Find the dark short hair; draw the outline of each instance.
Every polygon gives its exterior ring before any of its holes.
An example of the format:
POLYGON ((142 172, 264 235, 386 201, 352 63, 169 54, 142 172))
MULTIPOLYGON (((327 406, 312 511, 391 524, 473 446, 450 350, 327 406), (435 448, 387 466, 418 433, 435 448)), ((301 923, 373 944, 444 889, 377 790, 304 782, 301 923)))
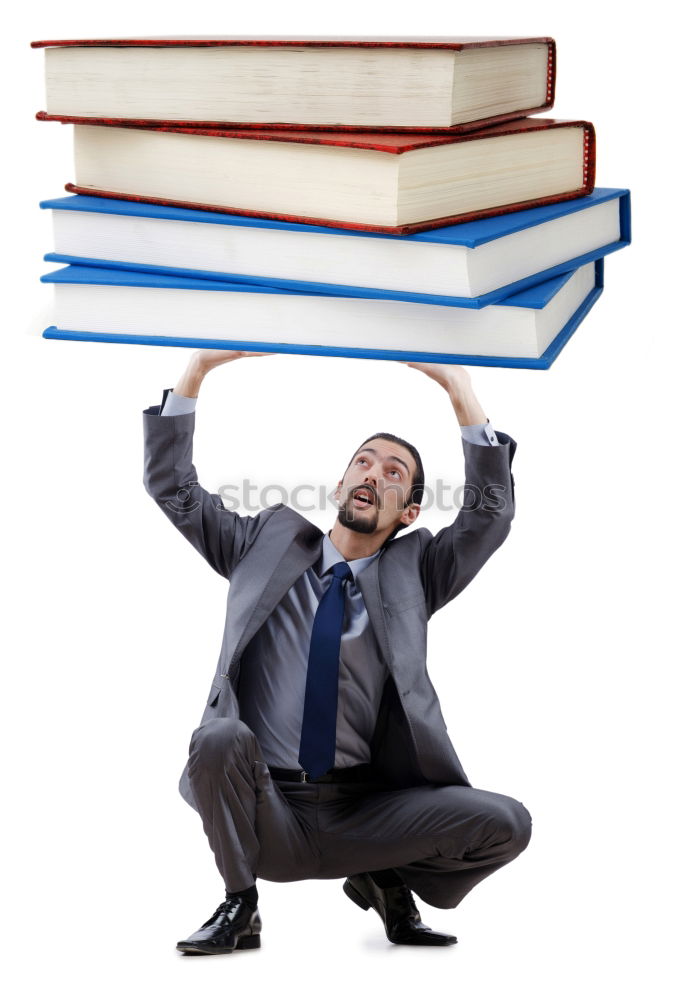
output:
MULTIPOLYGON (((405 503, 405 507, 414 503, 421 504, 423 499, 425 487, 425 476, 422 461, 419 453, 415 446, 398 436, 385 432, 373 434, 363 441, 353 454, 348 464, 347 469, 356 456, 368 442, 377 439, 383 439, 402 446, 410 452, 414 460, 415 466, 409 496, 405 503)), ((400 523, 386 539, 384 544, 388 542, 400 531, 409 526, 400 523)))

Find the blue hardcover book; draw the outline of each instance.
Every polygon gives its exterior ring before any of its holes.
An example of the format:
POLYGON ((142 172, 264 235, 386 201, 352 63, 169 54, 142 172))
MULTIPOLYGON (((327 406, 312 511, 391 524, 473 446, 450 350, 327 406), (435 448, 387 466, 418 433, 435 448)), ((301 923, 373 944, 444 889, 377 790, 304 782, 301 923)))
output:
POLYGON ((630 193, 624 189, 596 188, 591 195, 561 203, 404 236, 380 234, 78 195, 40 203, 53 213, 56 252, 45 255, 48 261, 229 281, 351 297, 378 298, 479 309, 626 246, 631 240, 630 193))
POLYGON ((70 266, 44 276, 41 280, 54 284, 56 324, 43 331, 44 338, 165 346, 198 347, 395 360, 421 360, 461 364, 545 369, 550 366, 601 293, 603 285, 603 259, 545 281, 480 310, 371 297, 350 297, 292 291, 278 288, 117 269, 70 266))

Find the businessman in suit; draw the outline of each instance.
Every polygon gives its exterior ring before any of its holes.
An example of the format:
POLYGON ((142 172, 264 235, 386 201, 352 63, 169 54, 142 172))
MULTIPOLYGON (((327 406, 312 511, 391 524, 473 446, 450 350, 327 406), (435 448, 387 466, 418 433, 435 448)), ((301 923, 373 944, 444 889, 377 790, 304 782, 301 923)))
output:
POLYGON ((531 818, 523 803, 506 795, 472 788, 453 748, 426 665, 427 621, 463 589, 508 535, 515 506, 511 465, 517 443, 506 434, 494 431, 474 393, 466 370, 457 366, 408 362, 447 391, 462 433, 467 497, 454 522, 433 535, 426 527, 408 531, 420 514, 425 475, 417 448, 395 435, 377 432, 362 443, 349 462, 335 492, 339 514, 327 534, 282 502, 253 516, 240 516, 200 485, 192 460, 196 399, 205 374, 220 365, 255 355, 251 351, 195 351, 182 378, 158 405, 144 410, 145 488, 175 526, 229 584, 223 644, 201 723, 193 733, 180 785, 181 795, 198 811, 226 889, 226 899, 197 931, 176 945, 182 953, 221 954, 259 946, 261 926, 256 880, 346 879, 342 887, 352 902, 381 916, 387 938, 394 944, 445 946, 457 940, 423 924, 412 893, 438 908, 454 908, 477 883, 519 855, 530 839, 531 818))

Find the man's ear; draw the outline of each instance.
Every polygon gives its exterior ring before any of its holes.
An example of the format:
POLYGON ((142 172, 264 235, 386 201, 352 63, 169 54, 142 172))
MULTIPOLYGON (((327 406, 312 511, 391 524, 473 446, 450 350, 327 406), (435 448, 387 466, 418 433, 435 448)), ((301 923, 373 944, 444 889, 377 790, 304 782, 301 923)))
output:
POLYGON ((343 483, 343 480, 339 480, 337 487, 334 492, 334 497, 338 499, 339 497, 341 487, 343 483))
POLYGON ((401 519, 402 523, 409 525, 415 521, 420 514, 421 510, 420 504, 414 503, 406 507, 401 519))

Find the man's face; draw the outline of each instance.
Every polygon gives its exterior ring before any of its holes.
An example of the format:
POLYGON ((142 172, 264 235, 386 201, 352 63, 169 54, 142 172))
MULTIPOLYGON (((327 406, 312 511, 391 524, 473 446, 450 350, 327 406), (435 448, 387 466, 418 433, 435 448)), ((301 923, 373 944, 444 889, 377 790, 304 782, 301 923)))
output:
POLYGON ((338 519, 340 524, 358 533, 367 534, 379 533, 383 542, 401 521, 407 524, 412 522, 420 510, 419 503, 404 507, 405 500, 409 497, 415 471, 415 460, 407 448, 385 439, 375 438, 365 444, 354 456, 335 492, 335 497, 339 503, 338 519))

